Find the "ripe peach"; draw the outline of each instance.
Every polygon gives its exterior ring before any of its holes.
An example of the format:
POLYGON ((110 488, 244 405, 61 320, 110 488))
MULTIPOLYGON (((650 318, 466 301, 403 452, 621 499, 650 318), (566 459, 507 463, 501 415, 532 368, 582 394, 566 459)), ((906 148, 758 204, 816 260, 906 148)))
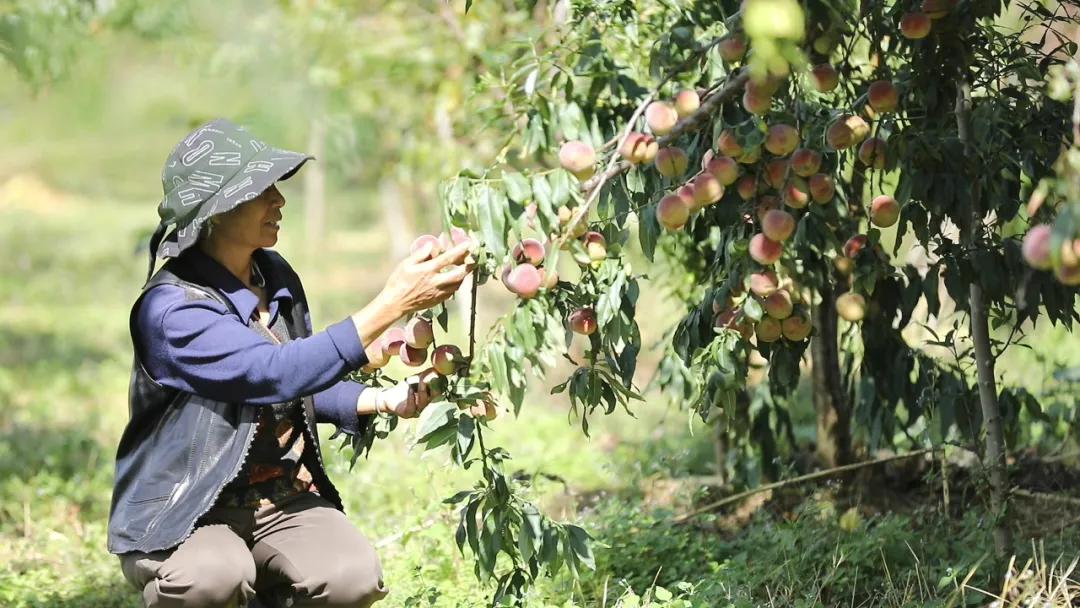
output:
POLYGON ((535 266, 540 266, 543 262, 546 256, 546 252, 544 244, 538 240, 533 238, 525 238, 514 246, 511 253, 511 257, 518 263, 529 263, 535 266))
POLYGON ((606 240, 601 233, 594 231, 589 231, 583 236, 584 245, 591 261, 596 262, 600 262, 606 259, 606 240))
POLYGON ((860 146, 857 154, 860 161, 869 167, 880 170, 884 168, 886 161, 886 153, 887 147, 885 141, 875 136, 864 141, 860 146))
POLYGON ((869 246, 869 238, 865 235, 859 234, 851 237, 846 241, 843 247, 843 252, 846 257, 855 260, 862 250, 869 246))
POLYGON ((817 151, 805 148, 800 148, 795 150, 790 159, 791 168, 794 173, 802 177, 808 177, 814 174, 819 170, 822 160, 821 154, 817 151))
POLYGON ((809 188, 811 196, 816 203, 823 204, 831 201, 835 193, 835 186, 832 178, 828 175, 819 173, 812 176, 809 180, 809 188))
POLYGON ((428 234, 424 234, 415 239, 410 246, 410 253, 416 253, 425 247, 430 247, 429 258, 433 258, 437 256, 442 252, 443 248, 438 237, 428 234))
POLYGON ((647 144, 646 136, 639 132, 630 132, 627 136, 620 147, 619 152, 623 159, 633 164, 640 164, 644 155, 647 144))
POLYGON ((779 289, 765 298, 762 304, 765 311, 768 316, 778 320, 783 320, 792 315, 794 306, 791 294, 787 290, 779 289))
POLYGON ((866 309, 866 302, 864 297, 860 294, 851 292, 847 292, 837 297, 835 305, 838 314, 842 318, 850 322, 856 322, 860 321, 865 317, 866 309))
POLYGON ((1080 265, 1065 265, 1063 264, 1054 269, 1054 276, 1060 283, 1066 286, 1080 286, 1080 265))
POLYGON ((773 209, 766 212, 761 222, 762 228, 762 232, 770 239, 777 242, 785 242, 794 232, 796 225, 794 217, 785 211, 778 209, 773 209))
POLYGON ((677 111, 669 103, 662 101, 654 101, 645 109, 645 116, 646 122, 653 134, 660 136, 668 134, 673 129, 679 118, 677 111))
POLYGON ((511 269, 507 274, 504 282, 509 290, 524 299, 530 299, 536 295, 543 281, 543 277, 540 270, 530 264, 519 264, 511 269))
POLYGON ((743 150, 745 151, 735 159, 741 164, 755 164, 761 157, 761 146, 757 145, 743 150))
POLYGON ((404 330, 405 342, 414 349, 426 349, 434 340, 433 328, 430 321, 422 317, 415 317, 405 324, 404 330))
POLYGON ((782 189, 785 183, 790 162, 786 159, 773 159, 768 162, 765 167, 765 182, 773 188, 778 190, 782 189))
POLYGON ((733 158, 725 156, 720 156, 711 159, 705 167, 705 171, 715 177, 722 186, 729 186, 738 179, 739 171, 738 163, 733 158))
POLYGON ((418 367, 423 365, 427 358, 427 350, 414 348, 406 344, 402 344, 399 348, 399 357, 404 364, 410 367, 418 367))
POLYGON ((802 341, 810 335, 812 327, 809 317, 805 312, 800 310, 794 313, 782 321, 782 333, 785 338, 792 341, 802 341))
POLYGON ((764 343, 770 343, 778 341, 782 335, 782 326, 780 321, 772 317, 763 317, 755 326, 755 335, 758 341, 764 343))
POLYGON ((767 151, 776 156, 782 157, 788 155, 798 147, 800 139, 798 131, 792 126, 785 124, 776 124, 769 127, 764 145, 767 151))
POLYGON ((693 190, 695 203, 698 207, 716 203, 723 196, 724 188, 716 177, 709 173, 702 173, 693 180, 693 190))
POLYGON ((450 344, 441 345, 434 349, 432 356, 432 368, 439 374, 443 376, 448 376, 454 374, 464 363, 464 358, 458 346, 450 344))
POLYGON ((784 78, 770 75, 766 75, 764 78, 757 78, 752 75, 750 80, 746 81, 745 90, 756 96, 766 96, 771 97, 778 92, 781 86, 784 82, 784 78))
POLYGON ((748 87, 744 92, 742 99, 743 106, 746 111, 752 114, 761 115, 768 113, 772 103, 772 96, 759 92, 754 92, 748 87))
POLYGON ((861 142, 869 133, 869 126, 861 117, 853 115, 846 115, 835 122, 829 127, 826 133, 826 140, 831 147, 838 150, 849 148, 861 142))
POLYGON ((467 242, 471 244, 475 243, 474 239, 470 236, 468 232, 462 228, 455 226, 450 228, 449 235, 445 232, 440 234, 439 239, 442 250, 447 250, 456 245, 467 242))
POLYGON ((749 245, 749 251, 751 258, 760 264, 765 265, 770 265, 779 260, 783 252, 783 248, 782 244, 768 238, 766 235, 760 233, 754 235, 751 239, 749 245))
POLYGON ((695 213, 701 209, 702 205, 699 205, 696 200, 694 188, 692 183, 687 183, 677 189, 675 193, 678 196, 687 204, 691 214, 695 213))
POLYGON ((744 57, 747 49, 747 45, 746 38, 741 34, 736 33, 725 38, 718 44, 719 53, 724 61, 731 63, 739 61, 744 57))
POLYGON ((564 143, 561 147, 559 153, 559 159, 562 166, 581 180, 585 180, 593 174, 596 157, 592 146, 580 141, 574 140, 564 143))
POLYGON ((1032 227, 1024 237, 1022 245, 1022 254, 1025 260, 1031 267, 1041 270, 1047 270, 1052 267, 1051 244, 1051 236, 1052 230, 1050 225, 1043 224, 1032 227))
POLYGON ((597 319, 595 313, 592 308, 578 308, 569 314, 568 318, 570 326, 573 332, 583 335, 591 335, 597 330, 597 319))
POLYGON ((880 80, 872 83, 868 90, 868 102, 873 109, 879 113, 890 112, 895 110, 898 104, 898 91, 891 81, 880 80))
POLYGON ((777 275, 771 270, 766 270, 761 272, 751 274, 749 278, 749 290, 754 294, 762 298, 766 298, 778 289, 779 281, 777 275))
POLYGON ((838 74, 835 68, 831 64, 825 63, 814 65, 811 71, 811 77, 814 83, 816 89, 820 92, 829 92, 835 89, 838 84, 838 74))
POLYGON ((753 325, 748 318, 742 317, 739 311, 735 309, 729 309, 723 311, 714 317, 713 322, 714 328, 723 328, 736 330, 742 335, 743 339, 749 339, 753 334, 753 325))
POLYGON ((720 154, 730 157, 738 157, 742 155, 744 151, 735 134, 731 129, 724 129, 717 138, 716 143, 716 147, 720 154))
POLYGON ((753 198, 757 190, 757 186, 756 177, 752 175, 747 175, 739 179, 736 188, 738 195, 745 200, 749 200, 753 198))
POLYGON ((788 206, 796 209, 800 209, 806 207, 810 200, 810 196, 809 186, 806 180, 800 177, 794 176, 786 184, 783 191, 783 197, 784 203, 788 206))
POLYGON ((769 195, 763 195, 758 197, 754 209, 759 223, 763 224, 765 220, 765 217, 769 211, 780 209, 780 201, 777 197, 769 195))
POLYGON ((388 355, 397 355, 400 347, 406 343, 404 330, 400 327, 391 327, 385 331, 380 338, 384 352, 388 355))
POLYGON ((676 95, 674 105, 677 114, 679 118, 684 118, 694 113, 700 106, 700 98, 697 92, 691 89, 686 89, 681 91, 676 95))
POLYGON ((659 201, 656 210, 656 215, 658 222, 668 230, 679 230, 685 225, 689 218, 690 214, 690 207, 684 199, 675 194, 668 194, 659 201))
POLYGON ((913 40, 917 40, 925 38, 929 35, 932 25, 931 18, 926 14, 922 12, 909 12, 904 15, 901 20, 900 25, 901 32, 904 37, 913 40))
POLYGON ((638 163, 645 164, 652 163, 658 153, 659 147, 658 143, 655 138, 649 135, 644 135, 644 139, 645 145, 641 152, 638 163))
POLYGON ((876 226, 881 227, 889 227, 895 224, 899 218, 900 210, 900 206, 896 200, 891 196, 885 195, 880 195, 872 200, 870 218, 872 223, 876 226))
POLYGON ((688 158, 685 152, 680 147, 671 146, 661 149, 657 154, 654 163, 659 173, 666 177, 674 177, 679 176, 685 173, 688 167, 688 158))

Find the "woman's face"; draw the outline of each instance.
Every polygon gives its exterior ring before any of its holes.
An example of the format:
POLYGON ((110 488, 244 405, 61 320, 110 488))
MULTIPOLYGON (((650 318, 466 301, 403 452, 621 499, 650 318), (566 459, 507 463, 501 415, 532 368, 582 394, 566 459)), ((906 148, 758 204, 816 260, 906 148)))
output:
POLYGON ((273 185, 256 198, 241 204, 229 212, 220 215, 212 231, 211 238, 220 242, 254 249, 274 246, 278 239, 279 224, 282 217, 281 209, 286 201, 276 187, 273 185))

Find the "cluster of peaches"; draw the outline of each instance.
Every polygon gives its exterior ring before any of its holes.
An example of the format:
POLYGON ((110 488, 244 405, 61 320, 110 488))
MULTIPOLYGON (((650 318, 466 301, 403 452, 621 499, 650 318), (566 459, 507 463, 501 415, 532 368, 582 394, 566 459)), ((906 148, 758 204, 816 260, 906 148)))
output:
POLYGON ((1066 239, 1061 245, 1059 256, 1060 263, 1055 266, 1053 258, 1052 243, 1052 227, 1047 224, 1039 224, 1030 229, 1023 239, 1022 248, 1022 254, 1025 260, 1031 267, 1041 270, 1053 270, 1056 279, 1062 284, 1068 286, 1080 286, 1080 238, 1072 239, 1066 239))
POLYGON ((917 40, 927 37, 932 29, 932 21, 946 16, 950 11, 956 7, 958 0, 923 0, 918 10, 911 11, 903 15, 900 22, 901 34, 908 39, 917 40))

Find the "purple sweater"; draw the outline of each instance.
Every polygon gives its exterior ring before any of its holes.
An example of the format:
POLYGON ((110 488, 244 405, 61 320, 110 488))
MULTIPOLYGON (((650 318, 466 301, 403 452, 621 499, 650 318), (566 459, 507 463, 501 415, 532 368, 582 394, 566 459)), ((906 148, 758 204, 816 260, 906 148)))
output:
MULTIPOLYGON (((224 294, 239 314, 235 314, 216 300, 188 300, 182 287, 163 285, 151 289, 144 297, 136 317, 137 341, 146 371, 160 384, 220 401, 241 402, 255 406, 290 401, 306 395, 313 395, 317 422, 332 423, 348 434, 356 434, 364 422, 356 412, 357 398, 367 385, 340 379, 346 374, 367 364, 367 358, 353 322, 348 318, 308 337, 277 344, 264 337, 250 325, 258 322, 258 298, 243 283, 222 265, 196 248, 183 254, 201 278, 224 294)), ((266 279, 271 326, 282 310, 293 302, 293 293, 274 278, 282 275, 276 268, 259 268, 266 279)), ((310 316, 305 316, 306 330, 311 331, 310 316)))

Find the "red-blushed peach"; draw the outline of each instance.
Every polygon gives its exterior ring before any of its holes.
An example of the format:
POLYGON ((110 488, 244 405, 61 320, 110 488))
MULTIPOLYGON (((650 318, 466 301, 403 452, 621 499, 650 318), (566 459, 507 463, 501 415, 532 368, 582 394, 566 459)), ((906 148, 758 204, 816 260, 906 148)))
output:
POLYGON ((399 346, 399 356, 401 360, 406 366, 413 367, 418 367, 423 365, 427 358, 427 353, 426 349, 413 348, 406 343, 399 346))
POLYGON ((471 245, 476 242, 465 229, 455 226, 450 228, 449 233, 444 232, 439 235, 439 240, 442 250, 448 250, 457 245, 468 242, 471 245))
POLYGON ((858 144, 869 134, 869 126, 861 117, 853 115, 846 115, 836 120, 828 129, 826 133, 826 138, 828 145, 837 150, 846 149, 858 144))
POLYGON ((403 328, 399 327, 391 327, 386 330, 380 338, 383 346, 383 350, 389 355, 397 355, 401 346, 405 344, 405 334, 403 328))
POLYGON ((856 322, 860 321, 865 317, 866 311, 866 302, 864 297, 860 294, 850 292, 846 292, 837 297, 835 304, 838 315, 842 318, 850 322, 856 322))
POLYGON ((755 295, 762 298, 767 297, 777 290, 779 285, 779 280, 776 274, 771 270, 766 270, 761 272, 753 273, 749 277, 749 290, 755 295))
POLYGON ((901 34, 906 38, 913 40, 925 39, 929 34, 932 28, 932 22, 930 17, 925 13, 916 11, 907 13, 901 18, 900 24, 901 34))
POLYGON ((681 230, 688 220, 690 215, 690 207, 685 200, 676 194, 668 194, 661 199, 656 208, 656 215, 658 222, 668 230, 681 230))
POLYGON ((596 159, 594 150, 590 145, 581 141, 574 140, 563 143, 558 154, 561 166, 583 181, 593 174, 596 159))
POLYGON ((782 335, 782 326, 780 321, 772 317, 767 317, 763 318, 755 324, 754 332, 758 341, 764 343, 770 343, 778 341, 782 335))
POLYGON ((768 296, 762 301, 762 305, 765 311, 768 316, 778 320, 783 320, 790 316, 794 310, 794 306, 791 294, 787 290, 779 289, 768 296))
POLYGON ((649 135, 644 136, 645 145, 639 158, 639 164, 645 164, 652 163, 658 153, 659 147, 658 143, 655 138, 649 135))
POLYGON ((427 258, 433 258, 437 256, 442 252, 443 248, 438 237, 430 234, 423 234, 415 239, 410 246, 410 253, 416 253, 425 247, 431 247, 427 258))
POLYGON ((857 155, 860 161, 869 167, 880 170, 884 168, 886 163, 886 158, 887 146, 885 141, 876 137, 866 139, 859 147, 857 155))
POLYGON ((803 310, 796 310, 793 314, 782 321, 781 324, 783 336, 788 340, 797 342, 805 339, 810 335, 812 328, 809 316, 803 310))
POLYGON ((713 322, 714 328, 732 329, 740 333, 743 338, 747 340, 753 335, 753 323, 736 309, 729 309, 723 311, 714 317, 713 322))
POLYGON ((781 206, 780 200, 776 196, 768 195, 759 195, 755 203, 754 209, 758 222, 762 224, 764 223, 766 214, 770 211, 779 209, 781 206))
POLYGON ((755 195, 757 191, 757 181, 755 176, 751 175, 746 175, 739 179, 736 188, 738 195, 744 200, 751 200, 755 195))
POLYGON ((640 164, 645 154, 645 149, 647 145, 646 136, 639 132, 631 132, 626 137, 620 147, 619 152, 623 159, 633 164, 640 164))
POLYGON ((752 259, 758 263, 764 265, 769 265, 773 264, 779 260, 783 252, 783 248, 782 244, 768 238, 766 235, 760 233, 755 235, 750 239, 749 248, 749 253, 752 259))
POLYGON ((717 179, 722 186, 729 186, 737 180, 739 175, 739 168, 738 164, 733 158, 725 156, 718 156, 709 160, 704 170, 717 179))
POLYGON ((410 346, 417 349, 425 349, 433 343, 434 337, 433 328, 430 321, 422 317, 414 317, 408 321, 404 327, 405 342, 410 346))
POLYGON ((691 214, 698 212, 702 206, 697 203, 692 182, 683 185, 676 190, 675 194, 681 198, 688 206, 691 214))
POLYGON ((898 91, 891 81, 879 80, 874 82, 869 86, 868 93, 868 102, 875 111, 880 113, 891 112, 897 108, 899 100, 898 91))
POLYGON ((876 226, 883 228, 893 226, 899 218, 900 212, 900 206, 896 200, 891 196, 885 195, 880 195, 873 199, 871 205, 870 220, 876 226))
POLYGON ((674 102, 674 107, 679 118, 684 118, 692 114, 700 108, 700 98, 697 92, 691 89, 686 89, 679 92, 676 96, 674 102))
POLYGON ((659 173, 663 176, 671 178, 683 175, 687 170, 689 161, 685 151, 678 147, 674 146, 671 146, 660 149, 655 158, 654 163, 659 173))
POLYGON ((589 231, 583 237, 583 243, 591 261, 596 262, 600 262, 606 259, 606 240, 601 232, 589 231))
POLYGON ((579 308, 570 313, 568 318, 571 329, 575 333, 588 336, 594 333, 597 329, 597 320, 594 309, 586 307, 584 308, 579 308))
POLYGON ((718 45, 719 54, 723 60, 729 63, 733 63, 741 60, 745 55, 747 48, 746 37, 739 33, 735 33, 724 38, 718 45))
POLYGON ((506 275, 505 284, 509 290, 524 299, 529 299, 535 296, 538 292, 543 281, 542 272, 530 264, 519 264, 511 269, 506 275))
POLYGON ((843 252, 846 257, 855 260, 862 251, 869 246, 869 238, 865 235, 859 234, 851 237, 846 241, 843 247, 843 252))
POLYGON ((810 200, 809 186, 807 182, 804 178, 793 176, 785 185, 783 191, 783 200, 784 204, 792 208, 797 209, 805 208, 808 204, 810 200))
POLYGON ((790 125, 784 124, 774 124, 768 128, 767 134, 764 145, 765 149, 772 154, 779 157, 787 156, 797 148, 800 142, 799 131, 790 125))
POLYGON ((693 180, 693 191, 695 204, 699 207, 713 204, 720 200, 724 192, 724 188, 716 177, 709 173, 702 173, 693 180))
POLYGON ((814 65, 811 71, 811 78, 817 91, 822 92, 829 92, 833 90, 838 86, 839 78, 837 71, 831 64, 825 63, 814 65))
POLYGON ((803 177, 808 177, 816 173, 820 168, 822 160, 821 154, 817 151, 806 148, 800 148, 794 151, 790 159, 790 165, 793 172, 797 175, 803 177))
POLYGON ((453 374, 464 365, 464 358, 458 346, 450 344, 445 344, 435 348, 432 355, 432 368, 439 374, 443 376, 448 376, 453 374))
POLYGON ((645 116, 646 122, 653 134, 660 136, 665 135, 671 132, 677 122, 679 117, 677 111, 669 103, 662 101, 654 101, 645 109, 645 116))
POLYGON ((1051 240, 1052 229, 1050 225, 1043 224, 1032 227, 1024 237, 1022 245, 1022 254, 1025 260, 1031 267, 1041 270, 1048 270, 1052 267, 1051 240))
POLYGON ((770 239, 777 242, 784 242, 794 233, 796 226, 796 222, 793 216, 785 211, 778 209, 772 209, 765 213, 761 223, 762 227, 762 232, 770 239))
POLYGON ((525 238, 514 246, 511 253, 511 257, 518 263, 528 263, 539 267, 544 261, 546 254, 546 250, 544 244, 539 240, 532 238, 525 238))
POLYGON ((765 164, 765 182, 771 187, 778 190, 782 189, 787 179, 787 175, 790 164, 788 159, 774 159, 765 164))
POLYGON ((545 271, 542 285, 546 290, 554 289, 557 285, 559 280, 559 276, 556 270, 552 268, 550 268, 545 271))
POLYGON ((720 154, 733 158, 741 156, 744 151, 735 134, 731 129, 724 129, 717 138, 715 145, 720 154))
POLYGON ((819 173, 810 177, 808 183, 811 196, 815 203, 824 204, 833 199, 835 192, 835 186, 833 180, 829 175, 819 173))
POLYGON ((737 163, 748 165, 753 164, 759 161, 761 157, 761 148, 760 144, 755 146, 744 148, 744 152, 735 159, 739 162, 737 163))
POLYGON ((772 97, 763 93, 752 92, 748 87, 744 92, 742 99, 742 103, 745 110, 751 114, 762 115, 768 113, 772 103, 772 97))

